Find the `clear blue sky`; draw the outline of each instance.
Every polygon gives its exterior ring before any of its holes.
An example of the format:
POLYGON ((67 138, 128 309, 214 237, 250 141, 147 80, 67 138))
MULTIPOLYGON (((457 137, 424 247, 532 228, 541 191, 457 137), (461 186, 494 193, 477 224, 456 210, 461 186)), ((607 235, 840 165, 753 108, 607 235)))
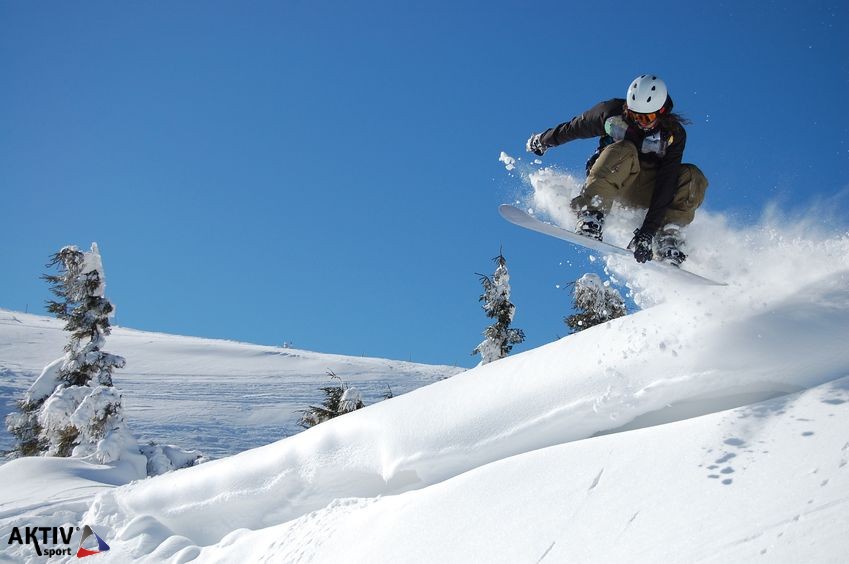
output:
MULTIPOLYGON (((475 272, 490 272, 502 245, 512 276, 516 320, 529 339, 517 352, 567 334, 562 318, 569 313, 569 295, 554 286, 570 282, 590 267, 570 247, 506 224, 495 212, 519 187, 497 160, 501 150, 519 157, 529 134, 560 123, 601 100, 622 95, 632 77, 650 71, 664 77, 680 111, 692 119, 685 160, 699 164, 711 181, 706 207, 745 220, 758 217, 766 202, 777 199, 790 208, 845 190, 849 182, 849 8, 845 2, 654 2, 650 3, 314 1, 20 2, 0 0, 0 183, 3 243, 0 247, 0 307, 41 313, 49 293, 40 277, 50 254, 67 244, 99 243, 118 324, 132 328, 300 347, 318 351, 470 366, 478 361, 470 354, 488 321, 476 302, 481 289, 475 272)), ((547 153, 545 163, 580 172, 595 142, 583 140, 547 153)))

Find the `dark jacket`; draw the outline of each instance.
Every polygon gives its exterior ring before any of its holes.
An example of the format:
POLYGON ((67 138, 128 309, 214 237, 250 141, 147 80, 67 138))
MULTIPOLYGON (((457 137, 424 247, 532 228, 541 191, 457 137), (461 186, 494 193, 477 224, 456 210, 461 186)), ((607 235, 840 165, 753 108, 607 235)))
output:
MULTIPOLYGON (((651 233, 655 233, 662 223, 667 209, 673 200, 677 186, 680 167, 686 142, 686 132, 680 123, 673 121, 673 126, 667 129, 662 126, 652 131, 645 131, 630 123, 623 137, 637 146, 641 166, 657 169, 655 188, 642 228, 651 233)), ((615 98, 598 104, 580 115, 541 134, 540 141, 547 147, 557 146, 576 139, 600 137, 600 148, 613 141, 605 130, 605 123, 611 118, 624 118, 625 99, 615 98)))

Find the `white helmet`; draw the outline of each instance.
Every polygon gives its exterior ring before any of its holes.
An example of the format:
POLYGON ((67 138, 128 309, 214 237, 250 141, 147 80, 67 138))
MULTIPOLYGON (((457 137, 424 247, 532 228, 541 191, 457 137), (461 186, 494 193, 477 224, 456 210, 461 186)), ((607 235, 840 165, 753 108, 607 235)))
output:
POLYGON ((664 81, 653 75, 646 74, 638 77, 633 80, 627 91, 626 102, 627 108, 638 113, 647 114, 660 111, 666 102, 668 97, 668 92, 664 81))

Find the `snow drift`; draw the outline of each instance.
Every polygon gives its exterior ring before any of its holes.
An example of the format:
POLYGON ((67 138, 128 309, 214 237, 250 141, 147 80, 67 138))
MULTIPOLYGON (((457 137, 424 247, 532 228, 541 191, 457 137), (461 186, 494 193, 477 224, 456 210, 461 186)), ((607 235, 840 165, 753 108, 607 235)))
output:
POLYGON ((844 534, 849 526, 849 445, 845 431, 849 421, 849 377, 805 392, 694 419, 537 450, 480 467, 430 487, 395 496, 335 500, 323 509, 268 529, 235 531, 215 545, 196 552, 202 562, 262 561, 297 562, 701 562, 843 562, 849 542, 844 534))

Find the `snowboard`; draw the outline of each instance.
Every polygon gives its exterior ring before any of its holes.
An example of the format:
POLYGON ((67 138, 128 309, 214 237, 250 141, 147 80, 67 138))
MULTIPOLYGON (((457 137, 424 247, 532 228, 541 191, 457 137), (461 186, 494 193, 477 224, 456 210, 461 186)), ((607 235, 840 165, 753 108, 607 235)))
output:
MULTIPOLYGON (((499 213, 506 220, 521 227, 560 239, 571 243, 575 245, 593 250, 603 255, 617 255, 633 257, 632 251, 584 236, 551 224, 543 222, 515 206, 504 204, 499 207, 499 213)), ((667 263, 659 261, 651 261, 641 265, 647 268, 653 269, 695 284, 722 286, 727 284, 709 279, 667 263)))

